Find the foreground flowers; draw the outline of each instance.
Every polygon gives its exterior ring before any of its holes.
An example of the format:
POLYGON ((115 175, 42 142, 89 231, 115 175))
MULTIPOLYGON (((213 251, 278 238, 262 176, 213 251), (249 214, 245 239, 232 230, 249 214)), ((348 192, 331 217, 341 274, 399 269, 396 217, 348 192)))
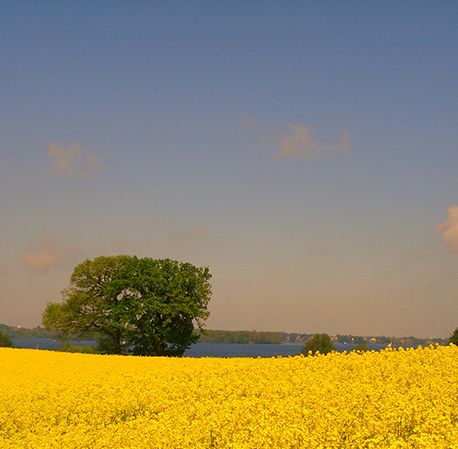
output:
POLYGON ((261 359, 191 359, 145 358, 60 353, 34 350, 0 349, 0 447, 6 449, 76 448, 80 449, 207 448, 314 448, 458 448, 458 347, 451 346, 424 349, 342 354, 333 353, 327 356, 261 359))

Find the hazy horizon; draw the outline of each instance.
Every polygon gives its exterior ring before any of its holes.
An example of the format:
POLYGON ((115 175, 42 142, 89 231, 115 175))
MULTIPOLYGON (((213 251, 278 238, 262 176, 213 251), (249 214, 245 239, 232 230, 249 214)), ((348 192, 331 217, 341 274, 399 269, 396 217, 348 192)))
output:
POLYGON ((5 2, 0 20, 2 107, 0 111, 0 194, 2 243, 0 253, 0 322, 27 327, 39 326, 46 302, 59 300, 76 264, 100 255, 133 254, 142 257, 178 259, 211 268, 213 292, 207 328, 218 329, 391 336, 448 337, 458 325, 458 37, 456 2, 313 3, 241 2, 184 2, 157 4, 146 2, 29 2, 5 2))

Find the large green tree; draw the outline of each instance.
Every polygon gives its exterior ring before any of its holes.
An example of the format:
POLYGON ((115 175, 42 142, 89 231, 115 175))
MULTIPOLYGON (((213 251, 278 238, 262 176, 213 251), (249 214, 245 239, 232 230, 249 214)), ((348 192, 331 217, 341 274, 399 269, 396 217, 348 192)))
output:
POLYGON ((138 258, 134 256, 104 256, 91 260, 86 260, 75 268, 71 277, 69 287, 63 291, 63 303, 48 303, 43 315, 43 325, 47 328, 61 331, 64 335, 85 334, 95 331, 100 337, 100 348, 107 352, 118 354, 131 352, 140 355, 181 355, 197 339, 209 314, 207 307, 211 296, 210 273, 207 267, 197 267, 191 264, 168 259, 138 258))

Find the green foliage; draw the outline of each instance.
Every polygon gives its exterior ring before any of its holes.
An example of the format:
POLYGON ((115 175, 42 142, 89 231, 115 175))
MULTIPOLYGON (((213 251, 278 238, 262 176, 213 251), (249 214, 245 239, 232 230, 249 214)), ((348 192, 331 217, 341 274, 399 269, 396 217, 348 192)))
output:
POLYGON ((456 328, 454 332, 452 334, 449 339, 449 343, 451 343, 457 345, 458 345, 458 328, 456 328))
POLYGON ((86 260, 75 268, 70 280, 70 285, 63 293, 63 303, 49 303, 43 314, 43 325, 47 328, 61 331, 63 335, 94 332, 100 336, 99 348, 105 352, 118 354, 131 352, 137 355, 170 355, 179 356, 194 342, 198 339, 209 313, 207 309, 211 294, 211 287, 209 283, 211 276, 207 267, 200 268, 188 263, 183 263, 168 259, 155 260, 150 258, 138 258, 134 256, 119 256, 105 257, 101 256, 93 260, 86 260))
POLYGON ((97 353, 96 349, 92 346, 88 345, 75 345, 70 342, 64 342, 62 345, 60 350, 63 352, 80 353, 97 353))
POLYGON ((4 334, 5 333, 0 332, 0 347, 12 347, 13 345, 11 338, 4 334))
POLYGON ((359 343, 354 347, 353 351, 358 352, 365 352, 369 350, 368 344, 365 342, 361 342, 363 343, 359 343))
POLYGON ((315 334, 308 339, 302 351, 303 355, 315 355, 318 353, 322 354, 326 354, 335 350, 335 348, 331 340, 331 337, 327 334, 315 334))

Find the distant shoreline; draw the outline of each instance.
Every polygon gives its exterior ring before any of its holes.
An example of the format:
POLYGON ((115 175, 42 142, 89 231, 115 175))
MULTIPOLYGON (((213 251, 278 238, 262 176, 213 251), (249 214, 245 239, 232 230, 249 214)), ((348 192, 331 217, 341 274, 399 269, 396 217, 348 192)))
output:
MULTIPOLYGON (((202 343, 198 342, 193 344, 189 349, 185 351, 184 356, 193 358, 204 357, 230 358, 237 357, 262 357, 262 358, 295 356, 300 354, 304 345, 301 343, 282 343, 278 344, 266 343, 202 343)), ((16 349, 30 349, 60 351, 62 344, 69 341, 43 337, 31 337, 27 338, 13 338, 13 344, 16 349)), ((76 348, 89 347, 94 348, 98 343, 94 340, 71 340, 70 343, 76 348)), ((358 347, 358 344, 346 344, 339 343, 335 344, 337 352, 349 352, 358 347)), ((388 344, 369 344, 367 347, 368 350, 380 351, 388 346, 388 344)), ((392 345, 395 348, 400 346, 392 345)), ((404 347, 413 347, 411 346, 401 346, 404 347)))
MULTIPOLYGON (((214 330, 208 329, 200 337, 198 341, 200 343, 243 344, 304 344, 314 334, 310 333, 300 333, 265 331, 250 331, 214 330)), ((442 338, 420 338, 411 336, 407 337, 371 336, 336 335, 331 337, 334 344, 341 345, 388 345, 409 347, 424 346, 439 344, 443 345, 448 343, 448 339, 442 338)), ((49 331, 41 327, 32 328, 32 329, 16 326, 12 326, 4 324, 0 324, 0 331, 11 338, 48 338, 58 340, 62 339, 58 333, 49 331)), ((67 340, 80 341, 87 341, 96 340, 97 336, 93 334, 89 334, 84 336, 69 336, 67 340)))

